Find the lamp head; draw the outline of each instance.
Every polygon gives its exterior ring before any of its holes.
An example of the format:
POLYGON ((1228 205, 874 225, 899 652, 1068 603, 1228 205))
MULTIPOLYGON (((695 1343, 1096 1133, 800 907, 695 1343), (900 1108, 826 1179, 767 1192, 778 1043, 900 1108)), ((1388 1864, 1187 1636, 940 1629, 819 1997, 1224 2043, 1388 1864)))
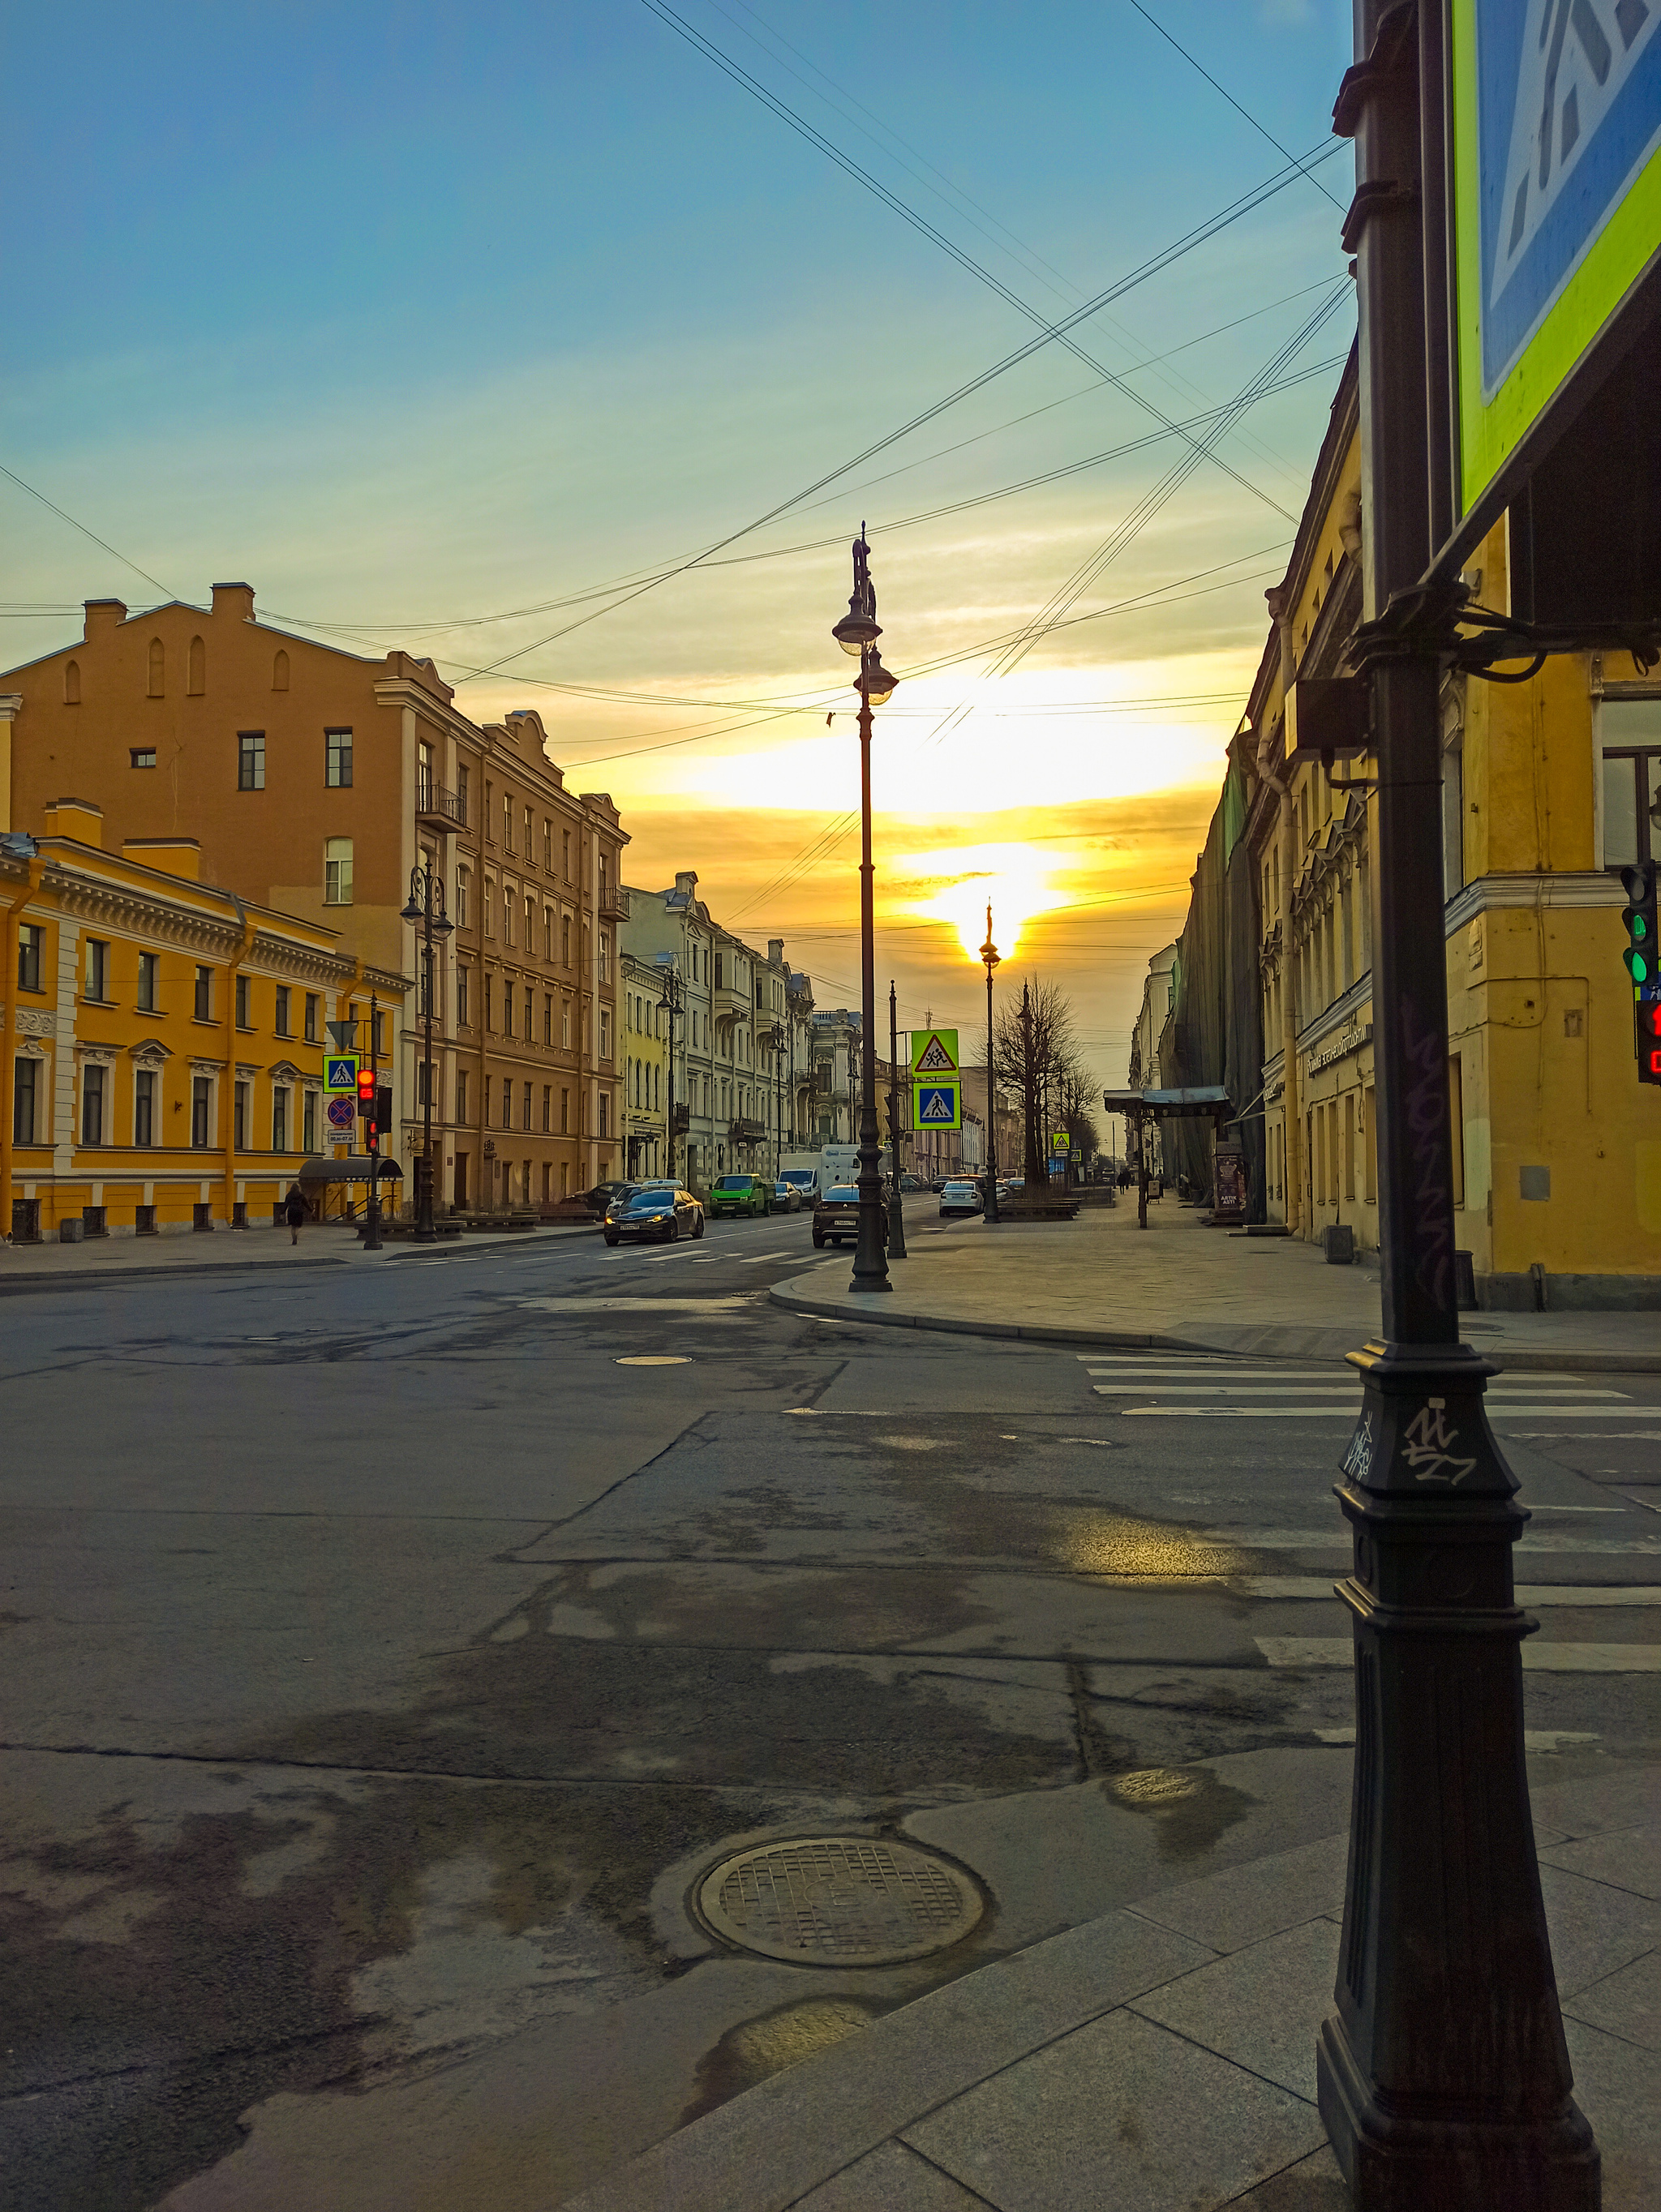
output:
POLYGON ((407 923, 418 924, 423 918, 423 908, 417 902, 413 891, 405 908, 401 910, 400 918, 407 923))
POLYGON ((979 957, 987 968, 989 981, 992 970, 1000 963, 1001 957, 989 936, 980 950, 979 957))
POLYGON ((882 664, 879 653, 873 650, 862 667, 861 677, 854 688, 872 705, 882 705, 891 698, 898 681, 882 664))
POLYGON ((867 595, 857 588, 850 597, 849 612, 833 628, 831 634, 847 654, 856 658, 883 633, 867 604, 867 595))
POLYGON ((431 924, 432 935, 441 941, 453 933, 455 926, 450 920, 446 913, 441 910, 431 924))

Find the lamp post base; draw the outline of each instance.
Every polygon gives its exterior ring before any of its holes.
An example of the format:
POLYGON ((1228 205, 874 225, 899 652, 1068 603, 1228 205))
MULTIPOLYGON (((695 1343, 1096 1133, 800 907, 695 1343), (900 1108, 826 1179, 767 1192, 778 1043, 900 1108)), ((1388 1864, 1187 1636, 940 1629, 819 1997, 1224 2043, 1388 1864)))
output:
POLYGON ((431 1162, 423 1157, 415 1162, 416 1184, 416 1220, 412 1240, 421 1243, 438 1241, 433 1215, 431 1162))

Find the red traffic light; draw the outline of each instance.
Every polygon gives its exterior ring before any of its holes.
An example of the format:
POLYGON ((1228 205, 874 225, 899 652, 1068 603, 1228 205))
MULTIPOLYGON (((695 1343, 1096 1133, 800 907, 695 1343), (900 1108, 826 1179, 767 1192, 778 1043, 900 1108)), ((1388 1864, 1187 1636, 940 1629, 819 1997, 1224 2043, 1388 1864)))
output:
POLYGON ((372 1115, 375 1109, 377 1079, 376 1071, 367 1066, 359 1066, 356 1079, 356 1091, 360 1111, 372 1115))

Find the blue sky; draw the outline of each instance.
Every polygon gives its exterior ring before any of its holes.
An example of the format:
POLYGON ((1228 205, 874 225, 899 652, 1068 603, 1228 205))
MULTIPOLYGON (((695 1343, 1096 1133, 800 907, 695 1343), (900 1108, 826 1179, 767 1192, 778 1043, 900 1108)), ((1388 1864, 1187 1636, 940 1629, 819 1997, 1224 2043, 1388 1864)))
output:
MULTIPOLYGON (((0 461, 183 598, 243 575, 269 612, 349 626, 347 642, 430 651, 452 678, 517 656, 459 695, 476 715, 537 704, 574 779, 614 790, 636 826, 638 873, 693 864, 720 905, 751 900, 849 798, 852 726, 823 724, 848 675, 825 633, 847 599, 847 538, 868 514, 890 663, 904 674, 1016 628, 1125 520, 1181 450, 1171 441, 903 530, 899 521, 1114 450, 1153 427, 1135 404, 1054 343, 730 551, 769 556, 680 575, 547 644, 538 641, 605 601, 481 623, 698 552, 795 494, 1022 343, 1031 323, 844 173, 637 0, 601 5, 79 7, 71 2, 10 21, 9 325, 0 403, 0 461), (767 817, 765 832, 699 854, 701 810, 734 800, 767 817), (726 701, 794 704, 769 720, 726 701), (543 684, 639 695, 595 700, 543 684)), ((1250 489, 1208 460, 1120 552, 1071 611, 1141 597, 1155 602, 1049 635, 1003 677, 969 657, 908 681, 896 696, 878 799, 911 908, 977 872, 976 849, 1039 840, 1016 904, 1186 884, 1219 755, 1263 636, 1262 599, 1301 503, 1354 313, 1343 296, 1287 369, 1318 373, 1259 404, 1220 450, 1250 489)), ((685 21, 1041 313, 1063 313, 1283 167, 1282 155, 1128 4, 835 6, 674 0, 685 21)), ((1344 149, 1263 205, 1080 328, 1080 342, 1174 418, 1230 400, 1342 281, 1337 233, 1352 165, 1344 149)), ((1274 138, 1299 156, 1326 143, 1351 12, 1329 0, 1146 0, 1153 13, 1274 138)), ((9 609, 159 597, 151 585, 0 478, 0 594, 9 609)), ((1048 958, 1091 980, 1087 1026, 1116 1076, 1129 982, 1184 903, 1165 890, 1123 923, 1055 922, 1048 958)), ((818 934, 833 971, 855 973, 837 897, 846 848, 749 911, 745 925, 818 934)), ((11 663, 64 641, 71 617, 7 615, 11 663)), ((916 996, 952 952, 914 926, 894 943, 916 996)))

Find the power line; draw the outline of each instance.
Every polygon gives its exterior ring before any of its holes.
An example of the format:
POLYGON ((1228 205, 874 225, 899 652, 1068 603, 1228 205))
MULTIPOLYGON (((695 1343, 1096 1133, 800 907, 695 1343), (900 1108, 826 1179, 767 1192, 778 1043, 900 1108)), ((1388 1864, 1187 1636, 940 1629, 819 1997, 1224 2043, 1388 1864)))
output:
POLYGON ((107 543, 9 468, 0 465, 0 472, 74 528, 151 584, 169 601, 179 596, 131 559, 107 543))

